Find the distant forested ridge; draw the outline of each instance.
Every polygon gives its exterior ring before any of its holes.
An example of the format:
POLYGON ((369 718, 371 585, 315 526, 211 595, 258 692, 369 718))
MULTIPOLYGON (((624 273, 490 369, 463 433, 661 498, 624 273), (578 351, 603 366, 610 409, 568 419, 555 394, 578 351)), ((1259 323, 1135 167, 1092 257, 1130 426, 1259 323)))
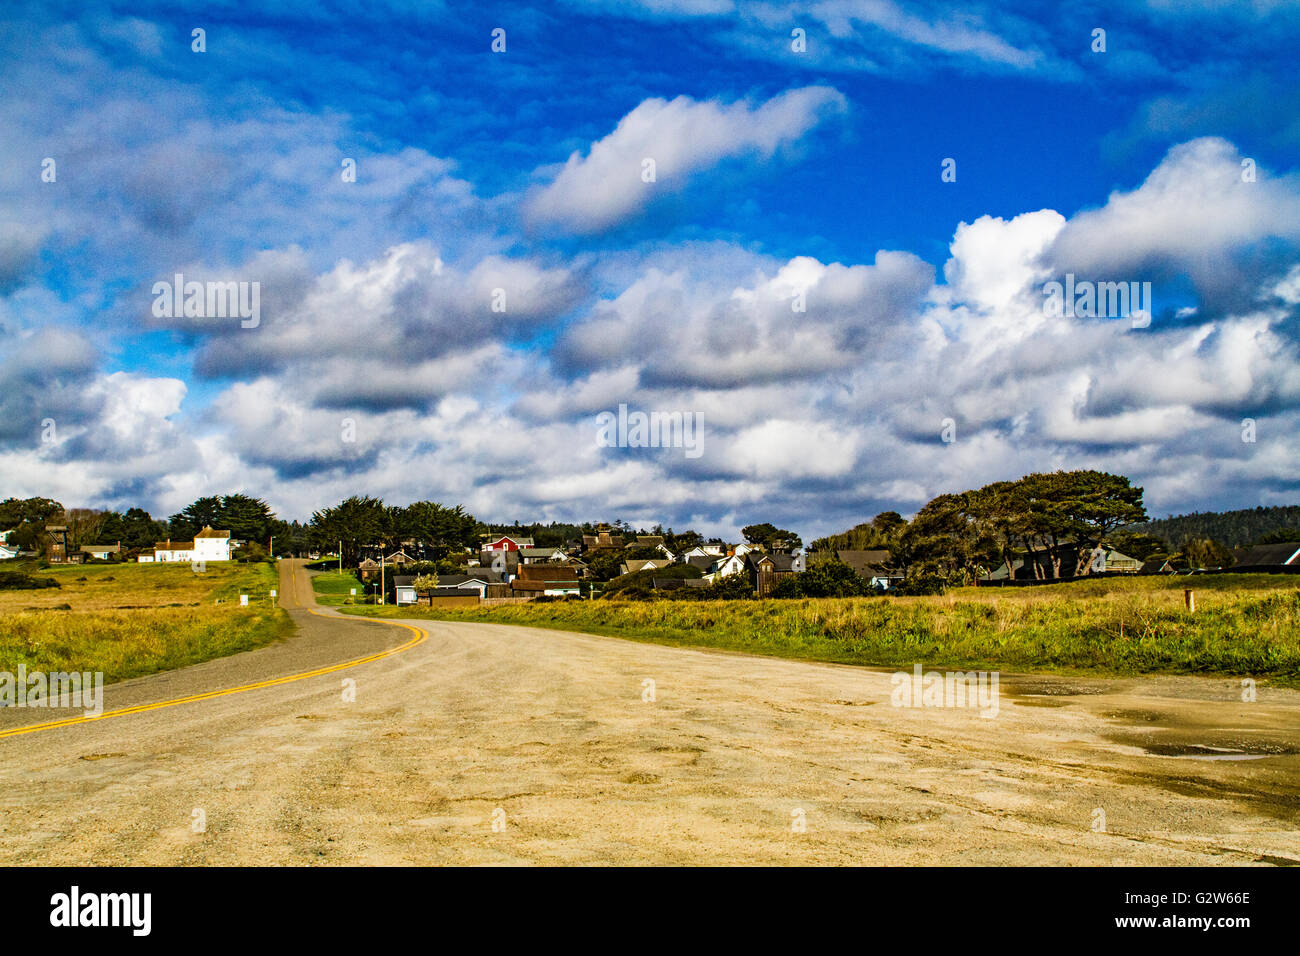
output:
POLYGON ((1199 512, 1153 520, 1131 526, 1130 530, 1145 532, 1166 541, 1171 549, 1178 549, 1190 539, 1211 539, 1229 547, 1242 547, 1257 543, 1263 538, 1282 531, 1294 531, 1300 540, 1300 505, 1286 506, 1261 507, 1223 512, 1199 512))

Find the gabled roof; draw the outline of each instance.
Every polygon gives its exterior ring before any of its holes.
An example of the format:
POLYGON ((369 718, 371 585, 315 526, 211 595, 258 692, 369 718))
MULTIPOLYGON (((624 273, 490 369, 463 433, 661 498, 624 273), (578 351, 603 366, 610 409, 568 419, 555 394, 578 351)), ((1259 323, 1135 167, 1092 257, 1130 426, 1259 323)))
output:
POLYGON ((552 584, 578 584, 576 570, 566 565, 532 564, 534 565, 520 565, 519 570, 519 580, 552 584))
POLYGON ((1236 565, 1251 567, 1260 566, 1284 566, 1300 564, 1300 542, 1286 542, 1266 545, 1258 545, 1238 551, 1236 555, 1236 565))
POLYGON ((195 534, 195 538, 229 538, 232 534, 227 530, 215 530, 209 526, 205 525, 204 528, 195 534))
POLYGON ((487 572, 483 574, 459 574, 439 575, 439 587, 459 588, 472 582, 478 584, 501 584, 500 575, 493 572, 487 572))
POLYGON ((489 535, 486 539, 486 543, 490 544, 499 542, 508 539, 520 547, 532 547, 534 542, 532 537, 519 537, 506 533, 489 535))
POLYGON ((542 592, 558 584, 563 586, 576 585, 576 582, 549 582, 538 580, 517 579, 511 583, 511 590, 520 591, 542 592))
POLYGON ((193 541, 181 541, 173 542, 169 539, 168 541, 155 543, 154 550, 170 551, 187 550, 194 550, 194 545, 193 541))
POLYGON ((625 561, 623 566, 629 569, 629 571, 635 570, 639 571, 648 569, 657 570, 671 566, 674 562, 668 559, 649 559, 633 558, 625 561))
POLYGON ((717 559, 716 556, 706 555, 690 555, 685 562, 706 572, 717 559))
POLYGON ((836 552, 839 560, 848 565, 861 576, 883 576, 891 571, 892 559, 888 549, 870 549, 866 550, 840 550, 836 552))

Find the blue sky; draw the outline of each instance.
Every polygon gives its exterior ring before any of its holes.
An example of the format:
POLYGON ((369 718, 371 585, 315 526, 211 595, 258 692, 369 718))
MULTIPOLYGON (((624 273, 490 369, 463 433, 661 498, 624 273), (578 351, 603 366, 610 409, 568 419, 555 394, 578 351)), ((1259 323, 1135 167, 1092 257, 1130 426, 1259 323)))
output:
POLYGON ((0 22, 0 129, 0 492, 170 513, 201 494, 248 491, 296 518, 353 493, 462 502, 482 519, 633 520, 731 534, 742 524, 771 519, 813 537, 893 508, 909 514, 934 495, 1036 470, 1099 466, 1143 483, 1152 513, 1296 501, 1300 273, 1300 87, 1293 78, 1300 5, 1277 1, 966 5, 853 0, 800 4, 667 0, 614 4, 573 0, 539 8, 426 3, 270 4, 254 15, 233 4, 10 4, 0 22), (1154 284, 1152 322, 1044 316, 1042 284, 1064 276, 1154 284), (260 283, 259 327, 213 316, 170 319, 152 315, 152 286, 180 272, 193 279, 260 283), (620 405, 701 415, 706 443, 698 460, 676 449, 600 447, 595 417, 620 405), (1242 442, 1243 418, 1257 420, 1256 442, 1242 442), (940 179, 944 159, 956 160, 956 182, 940 179), (495 28, 505 29, 506 51, 490 50, 495 28), (654 183, 641 180, 645 158, 658 164, 654 183), (205 52, 191 50, 193 29, 205 30, 205 52))

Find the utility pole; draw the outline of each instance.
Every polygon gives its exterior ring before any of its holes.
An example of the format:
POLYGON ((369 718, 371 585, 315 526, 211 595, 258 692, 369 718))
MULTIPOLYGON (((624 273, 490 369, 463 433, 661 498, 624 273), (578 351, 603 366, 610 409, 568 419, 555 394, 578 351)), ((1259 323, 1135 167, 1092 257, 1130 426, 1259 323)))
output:
POLYGON ((338 553, 338 558, 339 574, 342 575, 342 563, 341 559, 342 553, 342 542, 341 538, 339 542, 338 553))
POLYGON ((385 564, 385 557, 381 551, 381 585, 380 604, 386 604, 385 564))

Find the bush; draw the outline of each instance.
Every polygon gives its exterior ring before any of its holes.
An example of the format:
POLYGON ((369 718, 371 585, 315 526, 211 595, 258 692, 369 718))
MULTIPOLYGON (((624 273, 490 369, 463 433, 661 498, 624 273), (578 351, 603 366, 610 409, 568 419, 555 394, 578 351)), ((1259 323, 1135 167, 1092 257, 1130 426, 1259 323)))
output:
POLYGON ((7 572, 0 572, 0 589, 9 589, 13 590, 55 588, 60 586, 58 581, 53 578, 38 578, 22 572, 7 572))
POLYGON ((232 553, 232 558, 238 563, 252 563, 267 562, 271 560, 268 549, 256 541, 250 541, 232 553))
POLYGON ((920 573, 906 577, 900 583, 889 589, 886 593, 902 596, 942 595, 950 583, 945 576, 935 573, 920 573))
POLYGON ((841 561, 835 560, 818 563, 798 575, 793 575, 778 582, 778 588, 790 581, 779 595, 774 592, 774 596, 787 597, 845 597, 864 596, 872 592, 872 588, 853 568, 841 561))

